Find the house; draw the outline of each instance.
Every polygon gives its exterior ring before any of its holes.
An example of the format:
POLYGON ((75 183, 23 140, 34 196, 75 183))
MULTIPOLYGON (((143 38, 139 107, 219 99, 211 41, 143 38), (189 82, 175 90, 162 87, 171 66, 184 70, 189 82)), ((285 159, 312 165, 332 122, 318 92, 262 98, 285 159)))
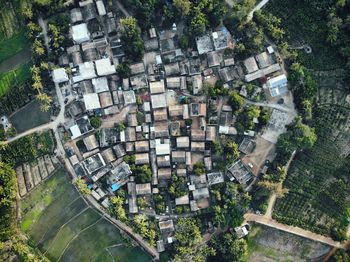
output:
POLYGON ((101 107, 101 106, 98 94, 96 93, 93 93, 89 94, 85 94, 83 97, 84 102, 86 110, 89 111, 96 109, 102 108, 101 107))
POLYGON ((254 57, 250 57, 246 59, 243 62, 243 63, 248 74, 252 73, 259 70, 259 68, 254 57))
POLYGON ((203 86, 203 81, 202 76, 203 75, 200 74, 192 76, 191 80, 192 82, 193 94, 196 95, 202 90, 203 86))
POLYGON ((193 129, 192 127, 191 132, 191 140, 194 141, 205 141, 205 131, 204 131, 200 129, 193 129))
POLYGON ((128 194, 128 198, 129 212, 130 214, 134 214, 138 213, 137 201, 136 192, 136 186, 135 182, 130 182, 127 184, 128 194))
POLYGON ((190 144, 189 139, 189 137, 185 136, 181 137, 177 137, 176 139, 176 142, 177 148, 189 148, 190 144))
POLYGON ((183 90, 187 89, 187 86, 186 77, 182 76, 183 77, 168 77, 166 78, 166 82, 167 88, 172 89, 179 89, 183 90))
POLYGON ((61 83, 69 81, 69 78, 67 74, 65 69, 63 68, 58 68, 60 69, 56 69, 52 71, 52 76, 54 83, 61 83))
POLYGON ((239 151, 240 151, 245 154, 249 154, 253 152, 255 145, 254 141, 249 138, 245 137, 239 146, 239 151))
POLYGON ((151 132, 153 128, 155 139, 156 138, 170 137, 169 136, 169 128, 167 120, 162 122, 155 122, 153 127, 152 129, 151 127, 151 132))
POLYGON ((106 163, 110 163, 115 161, 116 159, 116 157, 114 153, 112 148, 108 148, 108 149, 103 150, 101 153, 102 156, 106 162, 106 163))
POLYGON ((99 16, 103 16, 107 14, 105 6, 102 0, 97 0, 96 3, 97 9, 99 16))
POLYGON ((123 144, 120 143, 113 147, 113 149, 118 159, 119 158, 120 158, 126 155, 125 149, 123 145, 123 144))
POLYGON ((84 42, 90 41, 90 34, 88 30, 87 25, 86 23, 80 23, 82 24, 74 25, 73 25, 71 29, 72 31, 72 37, 75 43, 80 44, 84 42))
POLYGON ((82 8, 83 16, 85 21, 89 21, 95 19, 97 16, 97 11, 95 5, 93 1, 83 1, 85 2, 80 1, 80 5, 82 8))
POLYGON ((117 132, 117 130, 113 128, 101 128, 100 130, 99 137, 99 141, 100 147, 108 147, 114 144, 116 144, 117 140, 117 136, 119 139, 119 132, 117 132))
POLYGON ((206 141, 214 142, 216 139, 216 126, 207 126, 206 129, 205 134, 206 132, 206 141))
POLYGON ((97 140, 95 134, 93 134, 88 136, 83 139, 83 142, 87 150, 87 151, 91 151, 99 147, 98 141, 97 140))
POLYGON ((265 68, 273 64, 273 62, 274 62, 272 58, 267 52, 263 52, 263 53, 256 55, 255 58, 258 64, 260 69, 265 68))
POLYGON ((222 172, 220 171, 221 172, 216 172, 208 173, 207 176, 209 186, 221 183, 225 182, 224 181, 224 176, 222 172))
POLYGON ((130 127, 136 127, 138 124, 137 117, 136 113, 129 113, 126 118, 127 118, 127 125, 130 127))
POLYGON ((187 193, 186 195, 179 197, 175 199, 175 204, 176 206, 183 205, 188 205, 190 201, 189 200, 189 196, 187 193))
POLYGON ((237 235, 237 236, 239 239, 244 237, 248 235, 249 231, 248 233, 248 225, 243 225, 245 226, 242 226, 234 228, 235 232, 237 235))
POLYGON ((93 129, 87 116, 85 116, 81 118, 76 120, 76 124, 70 127, 69 130, 70 131, 72 135, 71 137, 73 140, 87 133, 93 129))
POLYGON ((201 55, 209 52, 214 50, 214 48, 213 44, 209 35, 203 35, 205 36, 197 37, 196 40, 196 44, 199 56, 200 55, 201 55))
POLYGON ((268 88, 272 97, 276 97, 277 96, 282 95, 288 92, 288 88, 287 87, 288 83, 287 78, 285 74, 281 74, 281 75, 271 78, 267 81, 266 85, 268 88))
POLYGON ((100 59, 95 61, 96 69, 98 75, 100 76, 104 76, 114 74, 116 73, 116 69, 114 65, 112 64, 110 59, 108 58, 103 58, 105 59, 100 59))
POLYGON ((169 124, 170 136, 174 137, 179 136, 181 135, 180 122, 176 121, 174 122, 172 122, 169 124))
POLYGON ((139 153, 149 152, 149 141, 147 140, 143 140, 145 141, 136 141, 135 144, 135 151, 139 153))
POLYGON ((135 163, 136 165, 140 165, 149 164, 149 153, 138 153, 136 154, 135 155, 135 163))
POLYGON ((163 108, 167 107, 167 102, 165 94, 158 94, 154 95, 151 95, 151 100, 152 108, 155 109, 159 108, 163 108))
POLYGON ((166 108, 160 108, 162 109, 157 109, 153 110, 153 113, 154 121, 163 121, 168 119, 168 113, 166 108))
POLYGON ((130 82, 133 89, 133 90, 137 90, 141 89, 146 88, 148 87, 148 83, 147 78, 145 74, 138 74, 140 75, 131 76, 130 78, 130 82))
POLYGON ((169 108, 169 113, 170 117, 174 118, 174 119, 178 118, 182 118, 183 114, 183 105, 179 104, 175 105, 170 105, 169 108))
POLYGON ((78 69, 76 74, 75 72, 72 78, 73 82, 76 83, 85 80, 93 79, 93 78, 97 77, 94 64, 91 60, 90 62, 85 62, 81 64, 78 65, 78 69))
POLYGON ((152 82, 149 83, 149 85, 151 94, 155 94, 164 93, 165 91, 165 85, 163 80, 160 81, 152 82))
POLYGON ((206 187, 202 188, 196 189, 193 191, 192 192, 194 201, 195 200, 199 200, 205 198, 209 198, 210 194, 209 193, 209 189, 206 187))
POLYGON ((185 164, 186 162, 186 152, 184 151, 172 151, 171 154, 172 158, 172 162, 178 164, 185 164))
POLYGON ((191 142, 191 151, 194 152, 204 152, 205 150, 205 142, 191 142))
POLYGON ((156 29, 153 27, 149 29, 149 37, 152 38, 156 38, 157 36, 156 29))
POLYGON ((169 167, 171 166, 170 157, 169 155, 164 155, 162 156, 158 156, 156 157, 156 161, 158 165, 159 168, 164 167, 169 167))
POLYGON ((176 63, 172 63, 164 65, 164 68, 166 76, 171 76, 180 74, 180 67, 178 62, 174 62, 176 63))
POLYGON ((169 168, 159 168, 158 171, 158 179, 161 180, 167 180, 171 178, 171 169, 169 168))
POLYGON ((98 153, 88 158, 83 161, 83 165, 86 170, 90 175, 106 165, 106 164, 100 153, 98 153))
POLYGON ((233 47, 232 38, 231 34, 229 32, 226 27, 222 26, 220 30, 212 33, 212 38, 215 51, 216 50, 222 50, 231 47, 233 47))
POLYGON ((136 99, 135 92, 131 90, 127 91, 123 91, 124 104, 127 105, 136 104, 136 99))
POLYGON ((204 103, 191 103, 190 106, 190 115, 191 117, 195 117, 199 116, 206 117, 207 114, 206 109, 206 104, 204 103))
POLYGON ((121 131, 120 134, 120 138, 121 142, 132 142, 136 141, 136 132, 135 127, 126 127, 125 130, 121 131))
POLYGON ((205 168, 207 171, 211 171, 212 169, 213 163, 212 165, 212 160, 211 156, 207 156, 205 157, 204 158, 204 164, 205 168))
POLYGON ((241 160, 238 160, 227 167, 227 174, 231 182, 232 181, 236 180, 242 185, 247 185, 247 183, 253 178, 253 174, 250 171, 243 163, 241 160))
POLYGON ((175 231, 174 224, 173 225, 173 220, 166 220, 164 221, 160 221, 159 224, 159 228, 162 234, 165 233, 167 233, 175 231))
POLYGON ((156 154, 157 156, 164 155, 169 155, 170 153, 170 143, 169 139, 160 140, 162 139, 156 139, 156 154))
POLYGON ((208 66, 211 67, 215 67, 220 66, 222 59, 222 55, 221 53, 216 51, 211 51, 213 52, 208 52, 207 54, 207 58, 208 66))
POLYGON ((151 184, 149 183, 146 183, 142 184, 136 184, 136 195, 148 195, 152 193, 152 191, 151 184))
POLYGON ((235 68, 231 66, 227 67, 226 67, 219 69, 219 75, 221 79, 225 83, 238 79, 239 79, 239 75, 235 68))
POLYGON ((95 78, 91 81, 94 88, 95 93, 99 93, 109 91, 109 89, 108 82, 106 77, 98 77, 100 78, 95 78))
POLYGON ((83 21, 83 16, 80 8, 72 8, 70 12, 70 16, 72 24, 76 24, 75 23, 83 21))
POLYGON ((100 93, 98 94, 100 102, 101 108, 105 108, 113 106, 113 101, 112 94, 108 91, 106 92, 100 93))
POLYGON ((245 80, 246 82, 250 82, 259 78, 261 78, 273 73, 281 70, 281 66, 277 63, 276 63, 264 68, 259 70, 255 72, 245 75, 245 80))
POLYGON ((144 62, 138 62, 140 63, 135 63, 129 66, 130 67, 131 75, 135 75, 145 73, 145 67, 143 63, 144 62))

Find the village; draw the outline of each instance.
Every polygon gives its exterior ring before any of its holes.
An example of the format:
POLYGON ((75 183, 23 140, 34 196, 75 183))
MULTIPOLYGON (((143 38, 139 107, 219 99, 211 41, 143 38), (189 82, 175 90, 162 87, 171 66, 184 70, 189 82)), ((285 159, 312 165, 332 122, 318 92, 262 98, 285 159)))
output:
MULTIPOLYGON (((52 81, 60 88, 65 100, 66 111, 64 125, 59 126, 60 137, 75 173, 86 183, 96 201, 107 210, 110 206, 110 199, 121 190, 126 190, 126 212, 129 217, 139 214, 157 218, 161 238, 157 242, 157 251, 161 252, 174 242, 175 224, 177 217, 191 216, 203 212, 211 212, 211 186, 230 181, 238 184, 244 192, 249 191, 259 177, 267 172, 268 165, 275 157, 275 144, 279 135, 285 131, 285 126, 293 121, 295 112, 284 69, 275 46, 266 46, 265 51, 242 61, 237 61, 233 51, 238 40, 222 25, 195 40, 197 50, 181 50, 179 41, 182 31, 175 23, 170 30, 159 31, 152 27, 143 37, 145 52, 143 60, 134 62, 127 61, 120 39, 119 25, 120 17, 108 10, 102 1, 86 0, 79 3, 81 7, 70 10, 71 24, 70 32, 73 43, 59 59, 60 65, 52 71, 52 81), (223 155, 228 152, 216 149, 226 141, 233 141, 238 144, 239 157, 227 158, 232 162, 223 162, 223 155), (237 109, 233 108, 229 95, 210 95, 210 90, 216 87, 227 94, 235 90, 244 103, 237 109), (254 108, 257 113, 247 116, 249 124, 241 124, 240 112, 254 108), (127 77, 122 77, 116 68, 127 63, 130 71, 127 77), (262 111, 268 116, 265 124, 260 122, 262 111), (92 122, 100 119, 99 126, 92 122)), ((248 234, 247 227, 243 226, 235 229, 240 238, 248 234)))

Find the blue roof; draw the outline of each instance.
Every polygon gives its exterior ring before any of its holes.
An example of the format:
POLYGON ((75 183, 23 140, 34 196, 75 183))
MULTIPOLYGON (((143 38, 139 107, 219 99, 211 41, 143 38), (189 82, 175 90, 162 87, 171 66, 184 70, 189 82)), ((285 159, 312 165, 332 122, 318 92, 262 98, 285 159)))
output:
POLYGON ((111 187, 113 192, 118 190, 120 187, 120 185, 116 184, 112 184, 112 186, 111 187))

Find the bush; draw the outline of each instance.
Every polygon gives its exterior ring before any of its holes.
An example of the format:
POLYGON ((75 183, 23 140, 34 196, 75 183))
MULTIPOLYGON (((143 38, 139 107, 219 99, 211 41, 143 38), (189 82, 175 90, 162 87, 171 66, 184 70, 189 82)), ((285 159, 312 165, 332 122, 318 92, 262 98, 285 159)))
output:
POLYGON ((101 118, 97 117, 93 116, 95 117, 91 117, 90 120, 90 122, 91 126, 97 129, 98 128, 102 125, 102 121, 101 118))

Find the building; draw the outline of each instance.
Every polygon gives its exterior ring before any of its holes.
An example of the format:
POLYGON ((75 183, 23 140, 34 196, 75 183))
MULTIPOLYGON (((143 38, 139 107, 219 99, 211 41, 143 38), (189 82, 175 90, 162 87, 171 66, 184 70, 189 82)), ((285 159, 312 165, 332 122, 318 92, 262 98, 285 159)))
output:
POLYGON ((254 57, 250 57, 243 61, 243 63, 248 74, 252 73, 259 70, 259 68, 256 61, 254 57))
POLYGON ((177 148, 189 148, 190 144, 190 142, 189 137, 185 136, 183 137, 178 137, 176 138, 176 142, 177 148))
POLYGON ((135 155, 135 163, 136 165, 140 165, 149 164, 149 153, 138 153, 136 154, 135 155))
POLYGON ((83 139, 84 144, 87 150, 87 151, 91 151, 99 147, 99 144, 96 138, 95 134, 93 134, 88 136, 83 139))
POLYGON ((128 200, 129 212, 130 214, 134 214, 138 213, 137 201, 136 192, 136 186, 135 182, 130 182, 127 184, 128 194, 128 200))
POLYGON ((99 97, 97 93, 92 93, 90 94, 85 94, 83 97, 84 102, 86 110, 88 111, 101 108, 99 97))
POLYGON ((100 76, 104 76, 114 74, 116 73, 116 69, 114 65, 111 62, 109 58, 103 58, 105 59, 96 60, 95 62, 97 74, 100 76))
POLYGON ((205 54, 209 52, 214 50, 214 48, 213 44, 209 35, 203 35, 205 36, 197 37, 196 39, 196 43, 199 56, 200 55, 205 54))
POLYGON ((106 164, 100 153, 98 153, 88 158, 83 161, 83 165, 86 170, 90 175, 97 171, 98 170, 106 165, 106 164))
POLYGON ((151 100, 152 108, 155 109, 159 108, 163 108, 167 107, 167 103, 165 94, 158 94, 154 95, 151 95, 151 100))
POLYGON ((100 78, 96 78, 92 79, 92 83, 95 93, 99 93, 109 91, 109 89, 108 82, 106 77, 98 77, 100 78))
POLYGON ((285 74, 281 74, 281 75, 271 78, 267 81, 266 85, 268 88, 272 97, 276 97, 277 96, 282 95, 288 92, 288 88, 287 87, 288 83, 287 78, 285 74))
POLYGON ((132 173, 132 172, 129 165, 125 162, 124 161, 111 170, 107 178, 107 182, 110 186, 112 190, 112 191, 116 191, 128 181, 129 177, 132 173))
POLYGON ((160 80, 162 81, 150 82, 149 85, 151 94, 155 94, 164 93, 165 91, 165 86, 164 81, 160 80))
POLYGON ((258 64, 260 69, 265 68, 273 64, 274 61, 273 60, 271 56, 267 52, 263 52, 263 53, 256 55, 255 58, 258 64))
POLYGON ((72 27, 72 37, 75 43, 80 44, 84 42, 90 41, 90 34, 88 30, 87 25, 86 23, 80 23, 82 24, 74 25, 72 27))
POLYGON ((128 90, 130 91, 123 91, 124 105, 125 103, 125 105, 136 104, 136 99, 135 92, 132 90, 128 90))
POLYGON ((233 47, 232 38, 231 34, 229 32, 226 27, 222 26, 220 30, 212 33, 212 38, 215 51, 216 50, 222 50, 231 47, 233 47))
POLYGON ((239 160, 228 166, 227 170, 227 174, 231 181, 237 181, 242 185, 246 185, 250 182, 253 177, 253 175, 249 169, 245 166, 241 160, 239 160))
POLYGON ((248 235, 248 232, 249 234, 247 227, 249 226, 245 225, 243 226, 234 228, 235 232, 237 235, 237 236, 239 239, 244 237, 248 235))
POLYGON ((56 69, 52 71, 52 77, 54 82, 57 83, 61 83, 69 81, 69 78, 67 74, 65 69, 63 68, 58 68, 60 69, 56 69))
POLYGON ((192 82, 193 94, 195 95, 199 93, 203 88, 203 81, 202 76, 203 75, 200 74, 192 76, 191 80, 192 82))

